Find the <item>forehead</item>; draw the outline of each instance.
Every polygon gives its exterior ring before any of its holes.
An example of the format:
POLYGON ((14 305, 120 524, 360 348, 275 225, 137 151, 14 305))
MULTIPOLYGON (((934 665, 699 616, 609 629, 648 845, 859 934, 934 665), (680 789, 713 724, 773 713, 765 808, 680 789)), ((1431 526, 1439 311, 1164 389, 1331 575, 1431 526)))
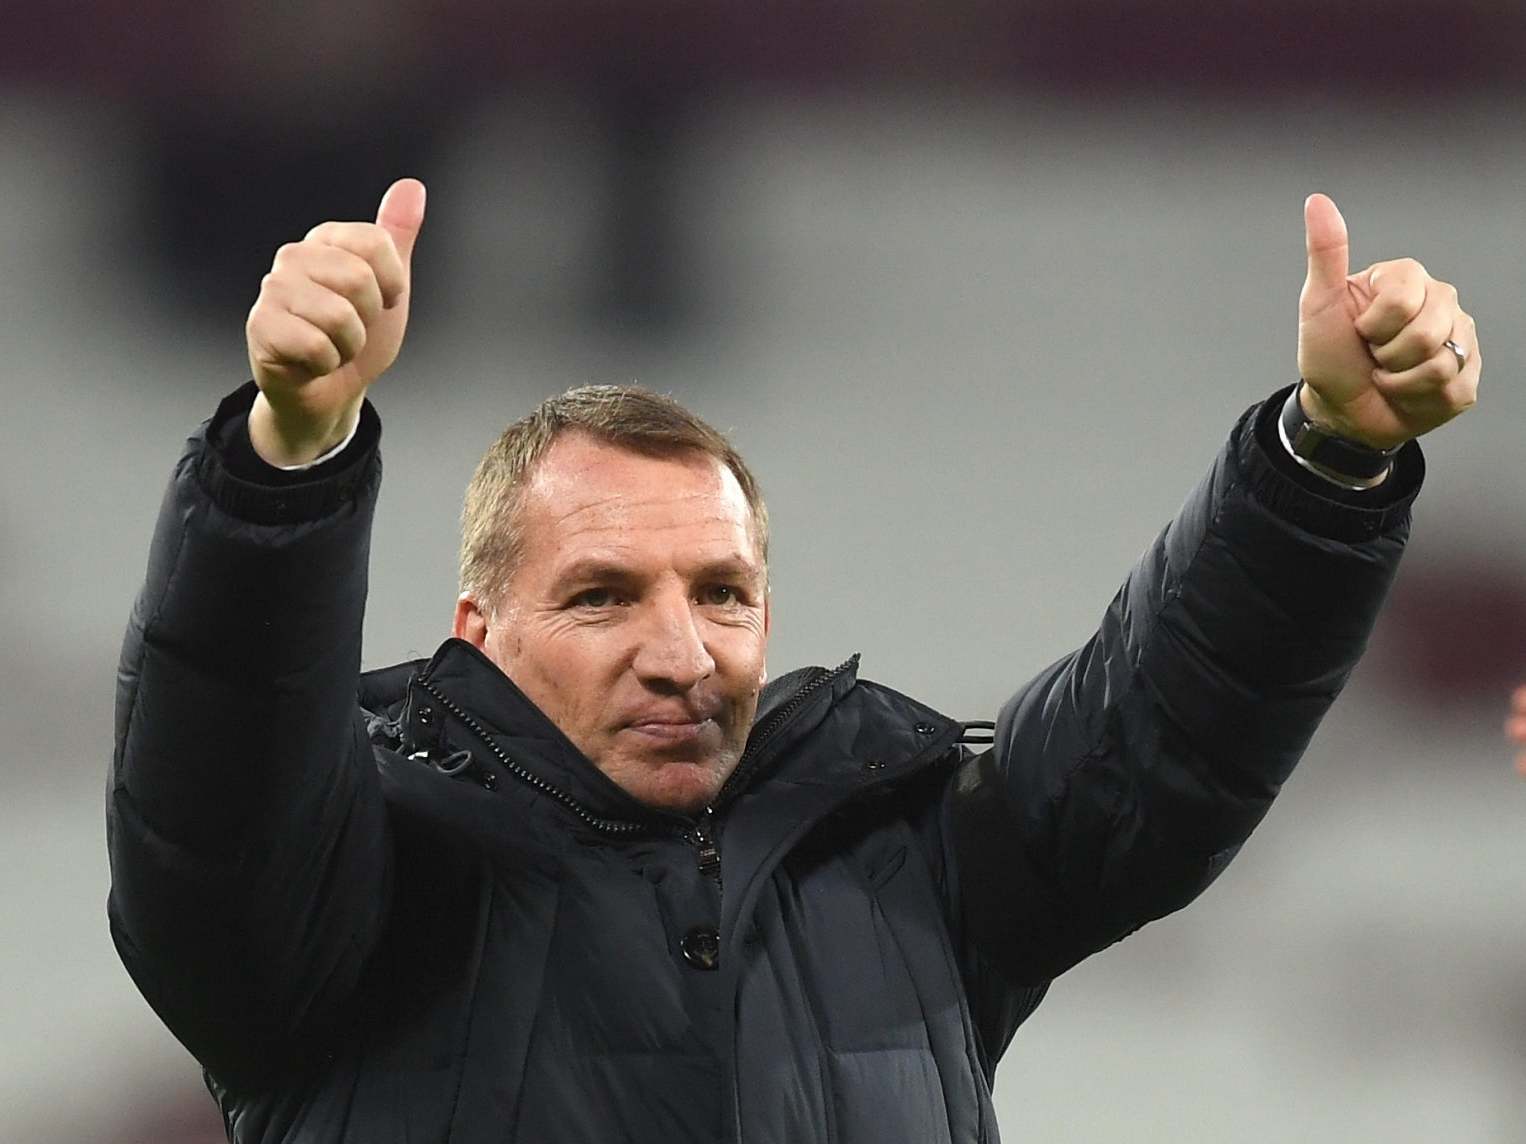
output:
POLYGON ((716 548, 731 547, 749 561, 758 559, 751 508, 733 472, 718 459, 700 451, 684 451, 665 456, 649 456, 575 431, 558 436, 526 481, 519 514, 522 542, 521 562, 560 562, 575 558, 591 546, 623 550, 674 545, 704 549, 706 559, 717 555, 716 548))

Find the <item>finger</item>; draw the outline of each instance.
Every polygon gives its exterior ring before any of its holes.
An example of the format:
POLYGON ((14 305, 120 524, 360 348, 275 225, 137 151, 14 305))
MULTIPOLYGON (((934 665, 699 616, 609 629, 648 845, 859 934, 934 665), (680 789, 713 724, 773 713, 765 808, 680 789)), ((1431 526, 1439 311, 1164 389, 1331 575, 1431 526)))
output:
MULTIPOLYGON (((1478 400, 1478 372, 1471 360, 1464 372, 1444 383, 1429 383, 1419 380, 1410 380, 1396 384, 1384 384, 1375 377, 1379 390, 1394 408, 1411 420, 1434 426, 1442 424, 1472 407, 1478 400)), ((1430 368, 1428 363, 1419 370, 1430 368)))
POLYGON ((1417 409, 1422 405, 1429 407, 1445 407, 1458 413, 1476 403, 1481 360, 1475 349, 1461 371, 1457 372, 1456 359, 1449 349, 1443 349, 1437 355, 1411 370, 1393 374, 1380 370, 1374 371, 1372 377, 1375 386, 1384 397, 1407 408, 1417 409))
POLYGON ((1506 734, 1516 742, 1526 743, 1526 716, 1515 716, 1506 721, 1506 734))
POLYGON ((261 366, 291 382, 302 383, 333 372, 343 365, 340 352, 329 335, 311 323, 286 310, 264 314, 258 321, 252 319, 249 326, 250 357, 259 375, 261 366))
POLYGON ((1365 272, 1363 284, 1371 300, 1367 307, 1354 323, 1357 332, 1373 347, 1385 344, 1396 336, 1420 313, 1426 298, 1426 285, 1429 278, 1423 266, 1412 258, 1376 264, 1365 272))
POLYGON ((1512 702, 1516 711, 1522 715, 1526 715, 1526 684, 1517 688, 1514 692, 1512 698, 1512 702))
POLYGON ((378 224, 359 222, 326 222, 310 230, 301 246, 326 245, 350 252, 362 259, 369 265, 380 289, 384 307, 389 308, 406 292, 408 277, 407 267, 390 233, 378 224))
POLYGON ((1308 265, 1306 286, 1314 290, 1335 290, 1343 287, 1348 274, 1349 258, 1349 241, 1347 227, 1342 215, 1332 200, 1324 194, 1312 194, 1305 200, 1304 213, 1308 265))
POLYGON ((385 307, 380 284, 370 263, 352 251, 341 247, 315 242, 293 244, 291 255, 278 255, 279 273, 293 286, 302 281, 310 281, 334 291, 350 301, 368 328, 385 307))
POLYGON ((330 339, 340 358, 334 368, 353 360, 362 350, 366 341, 366 328, 355 306, 346 297, 314 281, 300 280, 287 284, 277 296, 285 311, 314 326, 330 339))
POLYGON ((1386 343, 1370 347, 1371 355, 1384 370, 1395 373, 1415 367, 1440 352, 1444 342, 1451 338, 1459 315, 1456 289, 1448 283, 1432 280, 1426 284, 1424 301, 1417 315, 1386 343))
POLYGON ((417 179, 407 178, 393 182, 379 205, 376 222, 390 234, 405 267, 411 263, 411 255, 424 219, 427 195, 425 185, 417 179))

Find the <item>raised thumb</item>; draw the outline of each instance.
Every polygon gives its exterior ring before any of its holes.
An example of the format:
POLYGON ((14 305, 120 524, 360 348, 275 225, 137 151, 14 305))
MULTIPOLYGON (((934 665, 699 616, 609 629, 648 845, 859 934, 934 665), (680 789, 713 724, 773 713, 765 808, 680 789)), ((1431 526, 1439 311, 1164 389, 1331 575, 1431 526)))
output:
POLYGON ((405 265, 410 262, 412 251, 424 218, 426 202, 426 188, 418 179, 404 178, 393 183, 382 198, 375 222, 389 232, 405 265))
POLYGON ((1304 209, 1308 266, 1306 287, 1316 290, 1332 290, 1344 285, 1349 270, 1349 242, 1346 224, 1338 208, 1328 196, 1316 193, 1307 198, 1304 209))

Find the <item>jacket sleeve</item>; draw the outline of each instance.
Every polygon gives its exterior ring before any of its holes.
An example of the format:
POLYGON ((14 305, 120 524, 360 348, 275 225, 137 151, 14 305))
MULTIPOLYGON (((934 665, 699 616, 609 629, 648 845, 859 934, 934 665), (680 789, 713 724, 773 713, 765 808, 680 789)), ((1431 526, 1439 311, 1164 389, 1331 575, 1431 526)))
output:
MULTIPOLYGON (((1087 956, 1190 901, 1217 876, 1266 812, 1363 650, 1407 537, 1410 505, 1424 474, 1418 445, 1405 446, 1385 484, 1367 494, 1344 494, 1295 466, 1277 441, 1274 423, 1287 389, 1243 417, 1206 477, 1132 570, 1092 639, 1021 689, 1001 710, 992 749, 963 763, 944 806, 967 955, 993 972, 1001 989, 1040 986, 1087 956)), ((1012 1028, 985 1029, 988 1046, 999 1052, 1012 1028)), ((998 1011, 1022 999, 1017 991, 1003 999, 988 992, 998 1011)))
POLYGON ((214 418, 191 438, 173 473, 151 546, 146 582, 131 616, 117 682, 116 745, 106 804, 111 879, 108 912, 113 939, 132 978, 167 1025, 200 1061, 219 1076, 250 1076, 271 1060, 317 1042, 356 982, 385 918, 390 874, 387 823, 370 749, 355 703, 371 518, 380 476, 378 420, 367 406, 357 438, 336 458, 306 473, 252 472, 228 442, 239 440, 255 388, 249 384, 225 401, 214 418))

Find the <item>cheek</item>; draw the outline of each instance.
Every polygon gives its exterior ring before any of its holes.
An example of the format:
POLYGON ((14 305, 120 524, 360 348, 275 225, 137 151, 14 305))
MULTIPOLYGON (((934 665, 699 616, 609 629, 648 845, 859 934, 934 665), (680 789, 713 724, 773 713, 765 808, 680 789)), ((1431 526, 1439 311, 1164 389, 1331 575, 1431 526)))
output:
POLYGON ((515 675, 515 668, 522 655, 523 647, 523 639, 502 624, 498 624, 489 627, 482 646, 483 652, 506 674, 515 675))
POLYGON ((735 629, 728 632, 721 646, 728 674, 740 684, 744 684, 754 691, 761 687, 766 678, 766 634, 759 628, 735 629))

